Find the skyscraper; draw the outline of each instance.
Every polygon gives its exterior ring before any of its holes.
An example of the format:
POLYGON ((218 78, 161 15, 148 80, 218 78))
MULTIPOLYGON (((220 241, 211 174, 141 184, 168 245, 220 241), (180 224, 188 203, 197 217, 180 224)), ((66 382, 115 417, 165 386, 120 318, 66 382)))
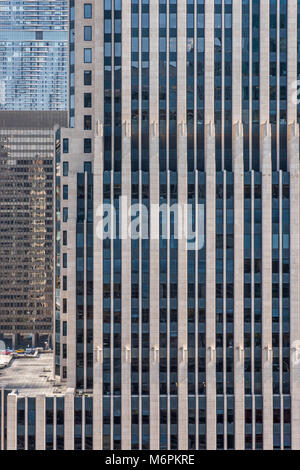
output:
POLYGON ((67 111, 1 111, 0 116, 0 280, 0 340, 4 341, 6 347, 14 347, 32 345, 42 345, 52 337, 53 325, 54 238, 54 209, 53 205, 55 182, 55 132, 54 127, 58 128, 67 124, 67 111))
POLYGON ((299 110, 297 95, 299 25, 300 1, 177 0, 108 0, 104 2, 74 2, 71 7, 76 39, 75 53, 72 60, 75 99, 71 100, 71 123, 75 128, 61 131, 70 152, 62 155, 62 165, 68 165, 68 175, 61 177, 61 187, 67 196, 60 206, 69 216, 61 225, 64 242, 59 256, 67 256, 68 263, 61 271, 60 325, 67 321, 68 337, 57 335, 56 372, 61 372, 70 387, 94 392, 94 447, 105 448, 196 449, 299 448, 300 387, 298 350, 300 337, 299 308, 299 110), (172 215, 164 220, 154 207, 175 204, 180 208, 191 205, 190 221, 196 232, 196 248, 191 248, 187 236, 177 237, 178 220, 172 215), (109 205, 115 206, 111 223, 106 223, 109 205), (141 224, 132 237, 131 206, 134 225, 141 224), (162 236, 167 225, 169 237, 162 236), (204 232, 204 243, 197 243, 204 232), (65 358, 60 354, 65 343, 65 358))
POLYGON ((0 109, 5 110, 66 110, 68 106, 68 23, 68 0, 1 0, 0 5, 0 109))
MULTIPOLYGON (((55 355, 55 375, 61 382, 64 397, 42 395, 35 399, 37 416, 44 417, 49 410, 49 423, 38 419, 37 448, 55 445, 55 435, 66 449, 78 449, 93 444, 93 449, 300 449, 300 269, 299 80, 300 0, 79 0, 70 2, 70 84, 70 129, 62 129, 57 147, 55 355)), ((6 400, 12 419, 7 439, 9 448, 17 447, 18 409, 27 409, 18 394, 11 393, 6 400)), ((8 376, 6 386, 16 383, 8 376)))

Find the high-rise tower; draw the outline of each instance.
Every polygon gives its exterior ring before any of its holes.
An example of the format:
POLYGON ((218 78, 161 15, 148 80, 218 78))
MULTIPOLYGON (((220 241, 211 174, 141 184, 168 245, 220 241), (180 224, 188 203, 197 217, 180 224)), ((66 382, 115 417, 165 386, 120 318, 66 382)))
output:
POLYGON ((300 2, 296 0, 150 0, 71 1, 70 128, 62 130, 60 197, 57 206, 59 225, 57 260, 56 371, 69 386, 84 391, 93 390, 93 448, 114 449, 255 449, 300 448, 299 277, 300 262, 299 229, 299 115, 297 79, 300 68, 298 55, 300 2), (187 204, 191 208, 188 218, 196 234, 194 246, 186 233, 179 237, 180 217, 173 213, 174 205, 181 212, 187 204), (172 213, 164 218, 162 207, 172 207, 172 213), (113 205, 110 224, 106 216, 113 205))
POLYGON ((69 21, 67 0, 0 0, 0 59, 1 63, 0 76, 0 110, 66 110, 68 106, 68 56, 69 52, 68 43, 68 27, 69 21))
POLYGON ((53 325, 53 310, 54 234, 55 143, 55 129, 67 124, 67 111, 34 112, 18 111, 1 111, 0 116, 0 281, 0 340, 5 342, 6 347, 17 348, 21 346, 40 345, 52 337, 53 325))

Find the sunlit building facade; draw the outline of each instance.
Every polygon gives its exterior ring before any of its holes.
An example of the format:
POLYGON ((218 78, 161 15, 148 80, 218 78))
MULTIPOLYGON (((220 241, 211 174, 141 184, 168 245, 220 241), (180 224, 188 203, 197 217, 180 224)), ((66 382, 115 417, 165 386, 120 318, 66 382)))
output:
MULTIPOLYGON (((300 206, 298 77, 300 72, 300 0, 70 0, 70 128, 61 129, 56 154, 56 273, 54 379, 70 392, 50 416, 60 427, 64 407, 64 449, 90 448, 110 450, 300 449, 300 206), (189 217, 195 232, 195 243, 190 246, 188 233, 178 238, 178 221, 171 212, 164 220, 156 206, 191 206, 189 217), (110 207, 115 208, 111 223, 103 222, 110 207), (92 430, 86 431, 86 416, 89 424, 92 415, 92 430)), ((16 425, 19 397, 12 393, 7 402, 15 414, 7 441, 9 449, 17 447, 16 425)), ((47 433, 38 432, 38 448, 47 448, 47 433)), ((52 405, 46 401, 36 402, 39 417, 52 405)))
MULTIPOLYGON (((106 449, 284 449, 300 448, 300 376, 298 352, 300 336, 299 305, 300 248, 299 243, 299 107, 297 97, 297 79, 299 71, 300 1, 220 0, 131 0, 108 0, 101 2, 71 2, 72 27, 76 40, 72 58, 71 129, 61 131, 66 153, 61 153, 61 192, 60 211, 66 211, 61 227, 60 257, 67 256, 67 262, 60 272, 60 292, 56 336, 56 371, 69 386, 85 391, 93 390, 94 447, 106 449), (164 240, 162 219, 150 208, 158 204, 192 205, 192 224, 199 227, 202 222, 196 211, 197 204, 204 207, 204 245, 192 250, 187 247, 187 240, 175 238, 176 223, 171 215, 167 222, 170 237, 164 240), (120 220, 130 223, 131 204, 143 204, 148 209, 149 235, 132 238, 119 231, 120 220), (116 212, 114 237, 102 237, 102 203, 113 205, 116 212), (121 212, 121 197, 129 211, 121 212), (67 327, 67 337, 60 334, 67 327)), ((142 224, 143 212, 135 212, 134 218, 142 224)))

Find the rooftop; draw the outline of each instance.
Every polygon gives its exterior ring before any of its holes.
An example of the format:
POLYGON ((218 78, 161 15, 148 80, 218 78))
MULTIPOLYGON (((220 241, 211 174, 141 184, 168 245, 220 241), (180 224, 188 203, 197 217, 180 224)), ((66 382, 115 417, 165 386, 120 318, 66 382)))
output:
POLYGON ((31 396, 35 396, 41 394, 51 395, 54 394, 59 394, 65 391, 65 387, 57 385, 52 379, 53 355, 52 353, 43 353, 36 357, 25 357, 17 358, 12 361, 10 366, 0 370, 0 388, 3 387, 10 390, 18 390, 20 395, 31 396))

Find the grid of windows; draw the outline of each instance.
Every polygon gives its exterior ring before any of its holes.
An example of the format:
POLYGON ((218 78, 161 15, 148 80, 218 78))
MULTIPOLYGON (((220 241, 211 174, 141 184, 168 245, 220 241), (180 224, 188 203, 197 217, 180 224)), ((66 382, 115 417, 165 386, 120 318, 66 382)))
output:
POLYGON ((1 2, 0 17, 0 58, 1 62, 0 79, 0 109, 5 110, 66 110, 68 106, 68 0, 46 1, 7 0, 1 2))

